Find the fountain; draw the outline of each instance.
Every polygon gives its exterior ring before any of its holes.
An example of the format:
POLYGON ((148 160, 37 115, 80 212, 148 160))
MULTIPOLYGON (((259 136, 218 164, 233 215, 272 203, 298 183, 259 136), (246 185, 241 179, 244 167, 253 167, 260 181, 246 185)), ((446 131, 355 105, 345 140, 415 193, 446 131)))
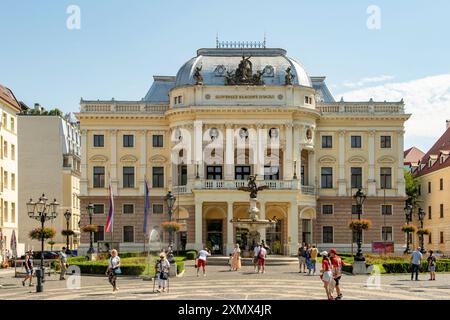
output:
MULTIPOLYGON (((248 181, 248 186, 239 187, 238 190, 248 192, 250 193, 250 207, 248 212, 250 217, 246 218, 233 218, 230 222, 234 225, 240 228, 245 228, 249 230, 248 236, 249 236, 248 243, 256 243, 260 242, 260 232, 266 228, 275 225, 277 221, 269 219, 260 219, 259 214, 260 211, 257 207, 257 193, 262 190, 270 188, 267 186, 257 186, 256 181, 256 175, 250 175, 248 181)), ((251 251, 249 255, 254 255, 251 251)))
POLYGON ((153 280, 153 275, 150 274, 150 267, 156 264, 156 261, 155 256, 159 254, 162 250, 162 246, 159 232, 155 229, 152 229, 149 236, 148 244, 147 265, 148 273, 144 279, 142 280, 153 280))

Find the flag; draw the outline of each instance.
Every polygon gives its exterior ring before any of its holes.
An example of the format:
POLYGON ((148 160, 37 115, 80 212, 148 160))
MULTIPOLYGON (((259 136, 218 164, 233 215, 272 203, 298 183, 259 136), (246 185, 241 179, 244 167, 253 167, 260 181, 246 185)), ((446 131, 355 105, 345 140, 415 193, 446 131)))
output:
POLYGON ((10 245, 13 257, 17 257, 17 240, 16 236, 15 231, 14 229, 12 232, 10 245))
POLYGON ((144 218, 143 231, 145 236, 147 234, 148 226, 148 218, 150 203, 149 193, 149 189, 147 177, 145 177, 145 201, 144 218))
POLYGON ((113 192, 111 183, 110 182, 109 189, 109 202, 110 206, 106 224, 106 232, 113 232, 113 231, 114 210, 113 193, 113 192))

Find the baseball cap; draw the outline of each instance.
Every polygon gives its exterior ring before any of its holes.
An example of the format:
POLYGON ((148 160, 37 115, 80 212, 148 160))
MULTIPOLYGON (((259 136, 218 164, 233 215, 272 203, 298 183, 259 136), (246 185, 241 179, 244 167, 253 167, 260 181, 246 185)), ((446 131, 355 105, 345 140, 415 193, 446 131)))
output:
POLYGON ((336 249, 334 248, 333 247, 330 251, 330 253, 335 254, 336 254, 336 249))

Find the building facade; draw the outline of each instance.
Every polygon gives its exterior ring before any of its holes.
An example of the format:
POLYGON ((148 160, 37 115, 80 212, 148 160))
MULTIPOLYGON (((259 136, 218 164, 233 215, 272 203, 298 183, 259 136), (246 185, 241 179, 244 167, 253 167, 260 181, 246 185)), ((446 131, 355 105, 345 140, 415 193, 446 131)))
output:
MULTIPOLYGON (((67 223, 64 213, 68 210, 71 214, 69 221, 69 229, 75 232, 74 236, 69 237, 69 243, 70 249, 76 249, 80 241, 79 223, 80 219, 80 201, 78 197, 80 190, 80 175, 81 137, 77 123, 74 123, 67 118, 57 115, 44 115, 37 112, 33 114, 22 114, 18 116, 18 139, 22 144, 18 151, 21 174, 18 181, 21 186, 19 193, 19 201, 20 241, 26 244, 27 249, 40 250, 40 242, 29 238, 29 231, 40 226, 40 222, 28 217, 26 204, 31 197, 35 202, 43 193, 51 201, 55 198, 59 204, 57 219, 46 222, 46 226, 55 228, 57 232, 54 241, 54 251, 66 246, 66 237, 62 235, 61 231, 67 229, 67 223)), ((46 251, 51 246, 46 245, 46 251)))
MULTIPOLYGON (((443 134, 417 164, 413 173, 418 181, 420 188, 418 205, 426 212, 423 222, 424 228, 429 230, 430 234, 424 236, 424 246, 427 250, 432 249, 436 251, 440 251, 447 255, 450 255, 450 198, 449 194, 450 186, 450 121, 447 121, 447 126, 446 130, 443 134)), ((414 214, 414 224, 420 227, 420 222, 417 218, 417 211, 414 214)), ((415 237, 416 245, 420 245, 420 241, 419 237, 415 237)))
MULTIPOLYGON (((403 144, 404 122, 408 119, 403 102, 336 102, 325 84, 325 77, 310 77, 300 63, 288 57, 285 50, 269 48, 222 48, 198 49, 197 55, 182 65, 175 77, 157 76, 145 97, 138 101, 118 101, 82 100, 79 114, 82 142, 81 173, 81 211, 90 203, 96 205, 93 222, 101 227, 94 241, 118 241, 122 251, 142 250, 145 240, 143 227, 145 176, 150 182, 150 226, 156 228, 169 219, 164 198, 169 189, 176 196, 175 217, 184 227, 177 234, 176 246, 198 249, 207 244, 217 254, 229 253, 237 241, 244 250, 253 246, 247 241, 249 230, 233 225, 229 220, 248 216, 249 194, 236 189, 246 184, 249 174, 256 174, 258 184, 270 187, 258 194, 260 217, 274 218, 278 223, 259 234, 275 253, 295 255, 300 242, 316 243, 320 247, 334 246, 346 251, 352 250, 352 234, 347 224, 358 216, 352 213, 352 196, 360 187, 367 195, 363 217, 373 220, 374 227, 364 234, 364 250, 371 250, 372 242, 394 241, 399 252, 405 240, 401 232, 405 194, 403 171, 403 144), (108 188, 110 183, 113 190, 115 207, 114 230, 106 235, 104 228, 109 207, 108 188)), ((82 237, 82 248, 88 248, 89 236, 85 233, 82 237)), ((82 225, 88 223, 88 216, 82 213, 82 225)), ((159 228, 166 243, 167 235, 159 228)))
MULTIPOLYGON (((17 240, 18 234, 18 217, 17 213, 18 205, 18 160, 17 115, 21 110, 21 106, 11 90, 1 85, 0 86, 0 110, 1 114, 0 135, 0 225, 1 256, 8 250, 12 253, 11 246, 11 238, 14 232, 17 240)), ((23 249, 21 245, 17 244, 17 253, 19 254, 23 249)))

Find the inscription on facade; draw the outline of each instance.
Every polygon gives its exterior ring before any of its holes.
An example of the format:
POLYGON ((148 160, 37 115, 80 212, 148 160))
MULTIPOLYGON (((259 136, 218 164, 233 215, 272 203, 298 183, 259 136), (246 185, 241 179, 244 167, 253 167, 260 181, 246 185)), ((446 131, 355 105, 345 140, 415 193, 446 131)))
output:
POLYGON ((215 95, 215 99, 230 100, 253 100, 255 99, 260 100, 275 99, 275 95, 215 95))

